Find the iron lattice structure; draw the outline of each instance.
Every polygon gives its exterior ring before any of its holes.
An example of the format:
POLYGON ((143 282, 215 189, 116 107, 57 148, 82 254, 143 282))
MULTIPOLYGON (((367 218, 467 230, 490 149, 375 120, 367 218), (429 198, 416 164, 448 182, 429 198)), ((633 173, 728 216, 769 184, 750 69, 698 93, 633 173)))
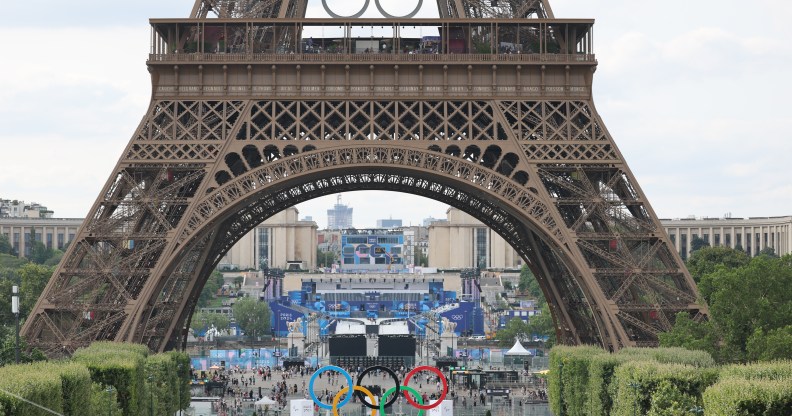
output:
POLYGON ((355 190, 387 190, 421 195, 465 210, 504 237, 519 253, 537 277, 552 310, 558 338, 568 344, 591 343, 610 348, 656 345, 658 332, 669 329, 679 311, 700 319, 707 309, 697 301, 697 289, 595 109, 590 91, 596 63, 591 32, 594 20, 554 18, 546 1, 500 2, 469 0, 439 1, 440 19, 304 19, 305 0, 215 1, 197 1, 191 19, 152 20, 152 50, 148 63, 153 85, 151 105, 27 322, 23 331, 30 343, 52 356, 67 355, 97 339, 139 342, 158 352, 184 346, 190 318, 203 285, 222 255, 257 224, 289 206, 324 195, 355 190), (384 53, 361 53, 351 30, 356 26, 389 27, 395 35, 378 37, 384 53), (439 32, 432 53, 415 53, 426 45, 399 35, 406 27, 416 25, 439 32), (342 38, 307 40, 303 33, 313 27, 344 28, 342 38))

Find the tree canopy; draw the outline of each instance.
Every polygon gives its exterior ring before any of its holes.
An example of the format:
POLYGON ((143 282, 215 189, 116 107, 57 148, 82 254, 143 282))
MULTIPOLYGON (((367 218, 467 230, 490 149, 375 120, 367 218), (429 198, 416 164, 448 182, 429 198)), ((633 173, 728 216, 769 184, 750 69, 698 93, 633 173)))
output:
POLYGON ((262 335, 268 332, 271 326, 271 310, 266 302, 261 302, 256 299, 249 297, 242 297, 236 301, 232 307, 234 318, 240 328, 244 331, 246 335, 253 337, 262 335))
POLYGON ((198 311, 191 317, 190 327, 195 331, 203 331, 212 326, 221 331, 230 328, 230 319, 226 314, 210 312, 204 312, 198 311))
POLYGON ((762 255, 753 258, 743 265, 738 265, 745 260, 728 252, 722 259, 727 264, 712 262, 714 267, 707 266, 701 269, 714 270, 701 276, 699 287, 703 297, 709 301, 709 320, 698 324, 682 314, 678 317, 672 331, 660 335, 661 346, 680 346, 693 349, 703 349, 709 352, 720 362, 741 362, 758 359, 764 360, 789 357, 787 350, 782 344, 792 340, 792 295, 792 254, 780 258, 762 255))

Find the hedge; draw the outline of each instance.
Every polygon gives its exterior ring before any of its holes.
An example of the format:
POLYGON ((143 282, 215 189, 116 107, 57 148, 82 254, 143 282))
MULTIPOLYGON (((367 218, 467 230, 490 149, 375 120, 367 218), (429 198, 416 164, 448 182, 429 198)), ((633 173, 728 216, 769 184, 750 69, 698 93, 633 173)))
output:
POLYGON ((792 383, 792 361, 784 360, 785 361, 764 362, 760 362, 747 365, 732 365, 724 367, 721 371, 721 378, 739 378, 751 380, 790 380, 792 383))
POLYGON ((688 365, 676 364, 666 364, 653 361, 630 361, 619 365, 614 371, 611 389, 613 401, 612 409, 610 414, 618 416, 647 415, 663 415, 696 414, 690 410, 701 404, 701 398, 704 391, 718 380, 718 368, 701 368, 688 365))
POLYGON ((792 415, 792 361, 779 361, 758 363, 747 365, 735 365, 724 367, 721 372, 721 380, 710 388, 704 393, 703 400, 708 415, 718 416, 747 415, 786 416, 792 415))
POLYGON ((699 367, 711 367, 715 365, 715 361, 708 352, 697 350, 692 350, 676 347, 663 347, 661 348, 625 348, 619 351, 618 354, 639 359, 651 359, 661 363, 669 363, 684 364, 699 367))
POLYGON ((593 357, 589 365, 589 381, 587 409, 587 414, 594 416, 607 416, 611 414, 612 404, 612 399, 610 393, 610 388, 612 380, 616 367, 634 358, 628 355, 606 354, 601 354, 593 357))
MULTIPOLYGON (((711 368, 716 364, 708 352, 687 350, 682 348, 625 348, 614 354, 609 353, 598 347, 588 346, 575 347, 557 346, 550 351, 550 373, 548 377, 548 392, 551 408, 555 414, 561 414, 573 416, 589 415, 606 416, 612 413, 614 392, 611 391, 612 379, 616 368, 624 363, 649 361, 658 363, 683 364, 696 368, 711 368)), ((647 409, 651 398, 647 396, 647 409)), ((671 393, 667 387, 664 391, 671 393)), ((699 392, 697 399, 701 397, 699 392)))
POLYGON ((189 407, 191 398, 191 379, 190 375, 191 365, 191 360, 189 355, 183 352, 171 351, 164 354, 169 355, 175 364, 177 373, 177 381, 180 385, 180 387, 177 386, 177 393, 181 393, 181 400, 176 399, 177 409, 180 403, 183 410, 189 407))
POLYGON ((145 381, 144 368, 148 351, 147 347, 136 344, 104 342, 97 342, 86 348, 77 350, 73 356, 73 360, 86 366, 90 372, 92 381, 105 386, 111 386, 117 390, 118 394, 117 398, 124 416, 136 416, 146 414, 147 407, 140 405, 145 396, 145 381))
MULTIPOLYGON (((0 368, 0 388, 18 395, 29 401, 66 415, 86 415, 85 409, 91 408, 91 383, 89 371, 84 367, 75 363, 49 362, 37 362, 31 364, 13 365, 0 368)), ((22 416, 43 414, 43 411, 34 406, 12 396, 0 392, 0 415, 15 415, 22 416)))
POLYGON ((582 416, 587 414, 585 405, 588 400, 589 378, 589 365, 593 357, 609 354, 601 348, 593 346, 570 347, 564 346, 554 346, 550 352, 548 382, 548 394, 551 408, 554 414, 560 414, 572 416, 582 416))
POLYGON ((792 415, 792 382, 788 380, 772 380, 750 379, 730 378, 720 381, 705 391, 703 398, 704 405, 708 416, 762 415, 769 416, 787 416, 792 415))

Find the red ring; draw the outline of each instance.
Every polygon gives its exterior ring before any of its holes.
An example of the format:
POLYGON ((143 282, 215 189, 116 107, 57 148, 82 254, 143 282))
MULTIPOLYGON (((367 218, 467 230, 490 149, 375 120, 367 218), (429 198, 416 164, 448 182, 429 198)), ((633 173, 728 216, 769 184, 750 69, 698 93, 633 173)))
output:
POLYGON ((420 366, 415 368, 407 374, 404 380, 404 386, 407 386, 410 379, 414 374, 420 371, 427 370, 438 375, 443 385, 443 392, 434 404, 428 405, 420 405, 414 401, 409 394, 404 394, 408 402, 413 407, 424 410, 429 410, 440 405, 445 398, 448 392, 448 386, 446 378, 440 370, 435 367, 427 366, 420 366))

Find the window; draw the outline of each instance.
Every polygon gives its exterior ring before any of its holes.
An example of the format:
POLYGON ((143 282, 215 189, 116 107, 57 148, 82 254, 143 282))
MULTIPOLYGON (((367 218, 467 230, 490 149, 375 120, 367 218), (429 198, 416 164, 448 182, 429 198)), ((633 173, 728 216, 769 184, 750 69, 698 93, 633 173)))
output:
POLYGON ((681 256, 683 260, 688 258, 687 257, 688 248, 687 239, 687 235, 685 234, 681 234, 680 237, 680 256, 681 256))
POLYGON ((364 245, 362 245, 357 248, 357 252, 362 255, 366 255, 369 254, 369 247, 364 245))
POLYGON ((385 257, 379 257, 375 258, 375 264, 387 264, 386 259, 385 257))
POLYGON ((377 239, 378 244, 399 244, 399 238, 397 237, 378 237, 378 241, 377 239))
POLYGON ((715 233, 717 234, 714 234, 714 246, 720 246, 721 244, 721 237, 719 233, 715 233))
POLYGON ((352 246, 348 246, 348 245, 343 247, 343 254, 345 255, 349 255, 354 254, 355 250, 356 249, 352 246))
POLYGON ((402 247, 398 246, 392 246, 390 249, 390 253, 393 254, 401 254, 402 251, 402 247))
POLYGON ((374 249, 375 254, 379 255, 386 254, 386 250, 384 247, 378 246, 374 249))
POLYGON ((353 257, 344 257, 343 262, 345 264, 354 264, 355 262, 353 257))
POLYGON ((269 242, 270 238, 270 228, 257 228, 258 232, 258 264, 260 268, 269 267, 271 262, 270 250, 270 246, 269 242))
POLYGON ((728 233, 724 235, 725 241, 725 245, 731 247, 731 234, 728 233))
POLYGON ((480 266, 487 267, 489 263, 487 260, 487 228, 477 228, 475 231, 476 258, 476 262, 473 267, 478 267, 480 266))
POLYGON ((346 239, 346 244, 366 244, 367 242, 367 237, 363 236, 347 236, 346 239))

